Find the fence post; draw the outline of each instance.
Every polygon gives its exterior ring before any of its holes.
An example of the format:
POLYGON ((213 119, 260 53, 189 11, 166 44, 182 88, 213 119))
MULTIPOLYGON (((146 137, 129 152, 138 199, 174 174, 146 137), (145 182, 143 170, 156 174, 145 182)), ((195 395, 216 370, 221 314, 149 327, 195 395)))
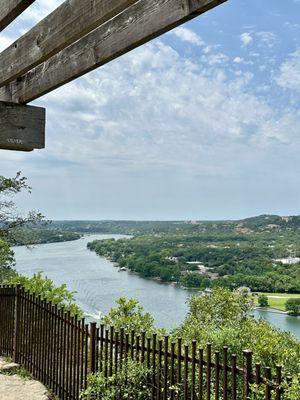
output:
POLYGON ((244 350, 243 353, 245 360, 244 382, 244 398, 247 399, 249 398, 250 394, 250 388, 252 373, 252 351, 250 350, 244 350))
POLYGON ((19 359, 19 351, 20 323, 20 319, 21 291, 21 287, 22 286, 18 285, 15 288, 15 310, 14 317, 13 346, 13 355, 12 353, 14 363, 18 363, 19 359))
POLYGON ((95 323, 90 323, 90 365, 89 372, 91 373, 95 373, 96 371, 96 336, 97 324, 95 323))

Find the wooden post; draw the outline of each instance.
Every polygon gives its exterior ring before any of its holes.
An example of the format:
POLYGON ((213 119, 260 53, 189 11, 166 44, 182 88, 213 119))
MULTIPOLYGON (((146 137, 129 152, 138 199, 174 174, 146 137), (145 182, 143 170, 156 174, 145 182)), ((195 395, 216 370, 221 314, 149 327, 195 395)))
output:
POLYGON ((18 285, 15 288, 15 311, 14 326, 14 330, 13 351, 13 362, 17 364, 19 361, 19 351, 20 323, 20 318, 21 298, 21 287, 22 286, 18 285))
POLYGON ((3 102, 0 101, 0 149, 26 151, 31 151, 34 149, 40 149, 45 147, 45 109, 39 107, 19 105, 19 104, 3 102))
POLYGON ((245 361, 244 378, 244 395, 245 399, 248 399, 250 395, 250 388, 252 372, 252 351, 250 350, 244 350, 243 353, 245 361))
POLYGON ((89 372, 91 373, 95 373, 96 371, 96 334, 97 324, 95 323, 90 323, 90 365, 89 372))

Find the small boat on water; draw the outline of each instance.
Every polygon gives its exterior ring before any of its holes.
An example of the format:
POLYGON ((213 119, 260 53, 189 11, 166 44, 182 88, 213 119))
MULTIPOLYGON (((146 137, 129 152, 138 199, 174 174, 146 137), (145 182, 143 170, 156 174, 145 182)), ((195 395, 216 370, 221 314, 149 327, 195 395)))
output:
POLYGON ((119 272, 127 271, 127 268, 123 267, 120 267, 118 271, 119 272))

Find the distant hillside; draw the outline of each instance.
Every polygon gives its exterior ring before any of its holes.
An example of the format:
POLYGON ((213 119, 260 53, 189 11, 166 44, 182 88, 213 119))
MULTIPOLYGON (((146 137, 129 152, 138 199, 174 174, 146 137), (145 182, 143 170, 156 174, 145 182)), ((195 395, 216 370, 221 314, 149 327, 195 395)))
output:
POLYGON ((61 229, 67 231, 73 231, 83 233, 110 233, 129 234, 136 235, 154 233, 167 233, 186 232, 190 233, 194 232, 217 231, 230 231, 247 229, 252 230, 289 229, 300 229, 300 216, 293 216, 283 217, 275 215, 262 215, 235 221, 226 220, 222 221, 53 221, 51 225, 51 229, 61 229))
POLYGON ((106 220, 98 221, 53 221, 49 224, 36 227, 26 227, 27 234, 33 233, 36 238, 42 239, 43 242, 52 236, 58 240, 69 240, 68 233, 77 235, 98 233, 101 234, 124 234, 138 236, 148 234, 182 234, 215 233, 228 232, 244 234, 255 231, 260 232, 264 231, 300 229, 300 216, 293 216, 283 217, 275 215, 262 215, 235 221, 231 220, 217 221, 119 221, 106 220))
POLYGON ((300 216, 288 216, 266 215, 261 215, 259 216, 243 219, 239 221, 239 225, 249 228, 256 229, 260 228, 265 229, 271 228, 272 229, 281 228, 300 229, 300 216))

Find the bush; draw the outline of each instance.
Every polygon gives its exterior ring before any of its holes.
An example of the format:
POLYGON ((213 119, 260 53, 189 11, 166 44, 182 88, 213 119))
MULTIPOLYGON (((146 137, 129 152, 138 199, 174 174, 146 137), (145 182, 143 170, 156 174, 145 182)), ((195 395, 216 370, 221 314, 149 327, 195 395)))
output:
POLYGON ((58 305, 59 307, 63 307, 65 311, 70 311, 72 315, 76 315, 79 317, 83 316, 83 312, 75 303, 74 297, 74 293, 68 290, 65 284, 56 287, 51 279, 43 276, 41 272, 36 274, 31 278, 20 275, 13 276, 12 278, 7 281, 8 284, 13 285, 21 285, 25 290, 42 298, 52 302, 54 305, 58 305))
POLYGON ((292 315, 300 315, 300 298, 295 298, 297 299, 291 299, 287 300, 286 305, 286 311, 287 311, 292 315))
POLYGON ((156 329, 154 325, 154 319, 150 313, 144 311, 143 307, 139 303, 136 299, 129 299, 122 297, 116 301, 117 307, 111 309, 109 313, 103 318, 103 323, 107 326, 114 326, 115 329, 119 331, 122 327, 126 333, 130 333, 133 329, 137 332, 146 331, 148 334, 156 332, 156 329))
POLYGON ((258 299, 258 303, 260 307, 267 307, 269 305, 268 298, 266 295, 259 295, 258 299))
POLYGON ((88 379, 88 388, 82 392, 81 397, 84 400, 114 400, 122 396, 123 399, 134 400, 149 400, 151 397, 151 388, 149 385, 149 376, 151 376, 152 371, 141 364, 130 360, 123 364, 122 368, 110 377, 106 378, 103 372, 101 373, 91 374, 88 379))

